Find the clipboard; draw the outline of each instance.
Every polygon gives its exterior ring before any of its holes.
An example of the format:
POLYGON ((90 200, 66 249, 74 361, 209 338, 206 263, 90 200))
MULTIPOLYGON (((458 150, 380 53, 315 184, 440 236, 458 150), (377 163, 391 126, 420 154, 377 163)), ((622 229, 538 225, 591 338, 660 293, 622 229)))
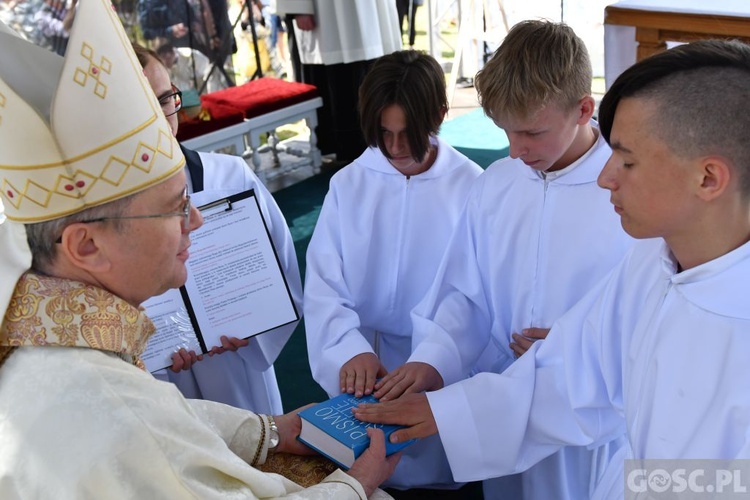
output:
POLYGON ((253 189, 199 207, 205 223, 191 234, 190 257, 186 263, 188 278, 182 287, 146 301, 143 305, 157 328, 142 357, 148 370, 153 372, 172 365, 172 354, 181 348, 206 354, 213 346, 221 345, 220 336, 247 338, 280 328, 300 319, 277 252, 253 189))

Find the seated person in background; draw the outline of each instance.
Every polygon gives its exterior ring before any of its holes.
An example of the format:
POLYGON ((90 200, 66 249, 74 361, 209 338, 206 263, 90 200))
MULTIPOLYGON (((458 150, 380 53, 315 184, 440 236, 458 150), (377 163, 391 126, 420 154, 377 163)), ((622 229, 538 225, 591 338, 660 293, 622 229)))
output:
POLYGON ((190 89, 198 91, 203 87, 204 81, 208 78, 204 91, 213 92, 225 88, 223 84, 218 70, 211 71, 211 65, 209 59, 199 51, 184 47, 178 48, 167 42, 158 47, 155 51, 160 61, 165 67, 173 84, 183 91, 190 89))
POLYGON ((81 1, 70 39, 72 50, 67 61, 0 28, 0 85, 5 101, 0 138, 0 180, 7 219, 0 226, 0 318, 0 443, 0 498, 278 498, 283 497, 360 499, 377 491, 376 486, 390 474, 398 457, 385 459, 382 432, 371 431, 372 445, 347 473, 337 470, 319 484, 305 489, 277 474, 266 474, 255 468, 274 452, 309 453, 295 438, 302 424, 295 413, 271 417, 207 401, 186 400, 172 385, 159 382, 143 369, 139 356, 155 328, 139 307, 144 300, 185 283, 190 233, 204 221, 187 194, 184 159, 143 76, 117 16, 107 0, 81 1), (106 56, 112 79, 103 71, 90 71, 105 88, 81 85, 79 66, 81 48, 106 56), (130 168, 116 171, 111 158, 132 158, 130 168), (36 189, 20 191, 14 187, 31 185, 36 189))
MULTIPOLYGON (((219 351, 230 350, 219 356, 208 356, 199 361, 195 353, 182 350, 175 355, 173 370, 157 372, 157 378, 174 382, 186 397, 212 400, 257 412, 282 413, 282 404, 273 364, 297 325, 296 322, 245 340, 228 338, 219 351)), ((302 289, 297 259, 292 238, 283 215, 273 197, 247 164, 241 157, 219 154, 191 151, 183 147, 188 178, 188 187, 195 205, 199 206, 250 189, 254 189, 298 311, 301 311, 302 289)), ((154 52, 134 44, 135 52, 147 78, 162 107, 172 132, 176 136, 178 127, 175 91, 166 69, 154 52)))
MULTIPOLYGON (((511 156, 493 163, 475 183, 465 209, 431 290, 413 313, 415 350, 406 365, 385 377, 375 394, 391 400, 403 392, 439 388, 420 386, 436 369, 445 385, 466 377, 473 369, 501 373, 536 340, 543 338, 551 325, 608 274, 634 242, 621 228, 617 215, 609 209, 609 194, 595 182, 611 153, 592 117, 595 105, 591 92, 592 70, 584 42, 565 24, 534 20, 516 24, 474 81, 486 114, 508 134, 511 156), (459 345, 459 359, 446 358, 459 345)), ((622 442, 600 448, 568 447, 521 474, 522 498, 544 500, 551 498, 576 500, 592 496, 594 487, 605 479, 607 464, 622 442)), ((485 483, 485 495, 495 499, 508 488, 508 478, 485 483)), ((462 456, 453 456, 451 463, 463 461, 462 456)))
MULTIPOLYGON (((419 393, 354 411, 364 421, 397 423, 413 426, 395 434, 395 441, 439 433, 458 478, 508 474, 532 465, 564 445, 591 446, 626 433, 633 465, 649 474, 667 465, 669 473, 682 469, 686 478, 709 466, 708 460, 750 459, 750 393, 744 381, 750 380, 750 315, 746 300, 750 291, 750 144, 746 138, 750 123, 750 46, 736 41, 701 41, 673 48, 640 61, 619 76, 600 103, 599 117, 602 134, 614 151, 597 180, 607 190, 624 229, 638 241, 611 273, 554 325, 545 342, 539 342, 502 374, 481 374, 427 394, 419 393)), ((618 494, 609 498, 622 498, 626 485, 620 468, 618 494)), ((464 345, 449 348, 457 364, 464 345)), ((666 490, 664 497, 681 497, 677 490, 666 490)), ((628 498, 642 495, 628 491, 628 498)))
MULTIPOLYGON (((372 393, 376 379, 407 360, 412 346, 410 311, 423 296, 433 279, 445 247, 463 206, 470 186, 481 172, 481 168, 441 140, 437 134, 448 107, 444 77, 441 67, 431 56, 414 51, 399 51, 382 57, 375 62, 359 90, 361 126, 370 147, 352 163, 334 175, 308 248, 304 306, 308 351, 313 377, 331 397, 344 392, 359 396, 372 393)), ((402 462, 388 484, 401 489, 419 487, 456 489, 438 439, 417 443, 405 450, 402 462)))

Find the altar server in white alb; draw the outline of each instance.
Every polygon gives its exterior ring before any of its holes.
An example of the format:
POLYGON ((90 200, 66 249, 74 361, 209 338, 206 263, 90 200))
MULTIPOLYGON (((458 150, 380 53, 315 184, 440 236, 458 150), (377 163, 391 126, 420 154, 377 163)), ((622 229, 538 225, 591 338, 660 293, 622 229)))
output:
MULTIPOLYGON (((412 345, 410 311, 423 296, 432 281, 472 183, 482 171, 479 167, 436 136, 448 107, 443 73, 438 63, 430 56, 413 51, 399 51, 377 60, 360 89, 360 112, 362 128, 370 146, 357 160, 334 175, 308 249, 305 289, 305 320, 310 363, 313 376, 331 397, 345 391, 359 396, 371 393, 376 379, 404 363, 410 354, 412 345)), ((447 462, 437 440, 412 445, 405 451, 401 464, 388 484, 399 487, 432 486, 454 487, 447 462)))
MULTIPOLYGON (((157 372, 156 377, 174 382, 186 397, 216 401, 256 412, 275 414, 283 413, 282 403, 273 364, 297 325, 295 322, 246 340, 229 338, 216 350, 224 354, 203 357, 199 362, 195 353, 182 350, 175 355, 173 369, 157 372)), ((250 189, 254 189, 297 309, 301 312, 302 288, 297 259, 292 238, 283 215, 271 194, 241 157, 219 154, 192 151, 182 147, 185 156, 189 191, 197 207, 250 189)), ((133 46, 147 78, 162 107, 174 135, 178 129, 177 113, 180 103, 179 91, 170 83, 169 73, 153 51, 139 46, 133 46)))
MULTIPOLYGON (((413 426, 395 439, 439 433, 458 479, 471 479, 481 475, 505 474, 530 466, 564 445, 590 446, 626 433, 634 466, 652 472, 655 466, 645 459, 750 459, 750 393, 744 381, 750 380, 750 310, 747 306, 750 282, 750 145, 746 138, 750 123, 750 47, 737 41, 703 41, 677 47, 638 62, 619 77, 602 100, 599 115, 602 133, 614 152, 599 177, 599 184, 610 191, 611 200, 625 230, 639 240, 610 275, 554 325, 546 341, 536 344, 503 374, 482 374, 432 393, 409 395, 356 413, 363 420, 398 422, 413 426)), ((687 461, 677 465, 691 473, 695 464, 687 461)), ((619 498, 627 486, 620 470, 619 498)))
MULTIPOLYGON (((384 378, 375 395, 392 399, 404 391, 433 390, 467 377, 473 369, 502 373, 535 340, 544 338, 549 328, 616 265, 634 241, 621 228, 617 215, 610 210, 608 193, 595 183, 611 152, 592 117, 596 103, 590 93, 592 73, 588 53, 582 40, 566 24, 527 20, 514 26, 475 80, 483 109, 509 137, 511 157, 495 162, 473 185, 469 200, 430 292, 413 312, 415 349, 407 365, 384 378), (439 375, 427 386, 422 385, 436 369, 439 375)), ((576 500, 590 497, 603 475, 611 454, 621 447, 616 443, 598 448, 568 447, 521 474, 522 498, 543 500, 551 498, 576 500)), ((497 498, 510 486, 506 478, 484 484, 487 497, 497 498)), ((448 456, 455 473, 460 456, 448 456)))
POLYGON ((372 444, 346 474, 338 470, 308 488, 257 468, 275 452, 310 453, 296 438, 302 425, 298 414, 262 415, 213 402, 185 399, 173 385, 159 381, 146 372, 140 357, 155 328, 140 305, 149 298, 186 282, 191 233, 204 222, 187 193, 184 159, 109 0, 80 1, 66 59, 22 39, 0 24, 0 195, 6 216, 0 216, 0 404, 0 498, 111 499, 152 498, 334 498, 358 500, 370 495, 384 496, 375 487, 391 473, 399 456, 385 457, 383 432, 371 431, 372 444))

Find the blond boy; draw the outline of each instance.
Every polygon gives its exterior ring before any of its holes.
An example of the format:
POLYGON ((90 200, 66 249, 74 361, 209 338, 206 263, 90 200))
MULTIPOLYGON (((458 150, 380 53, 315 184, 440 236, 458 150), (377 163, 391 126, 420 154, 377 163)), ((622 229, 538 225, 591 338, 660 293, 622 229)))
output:
MULTIPOLYGON (((385 377, 375 394, 389 400, 404 391, 434 390, 467 377, 472 369, 501 373, 536 340, 544 337, 549 328, 615 266, 632 244, 609 207, 608 193, 595 182, 611 152, 592 119, 596 103, 590 93, 592 76, 588 54, 582 41, 567 25, 543 21, 526 21, 514 26, 494 55, 477 77, 476 84, 485 113, 504 129, 510 141, 510 158, 497 161, 474 183, 469 200, 430 292, 412 314, 415 350, 406 365, 385 377)), ((617 445, 598 448, 565 448, 522 474, 523 499, 577 499, 590 497, 617 445)), ((485 495, 493 499, 506 492, 507 481, 485 483, 485 495)), ((455 475, 466 455, 473 449, 448 457, 455 475)), ((493 470, 477 467, 472 471, 475 479, 494 477, 493 470)))

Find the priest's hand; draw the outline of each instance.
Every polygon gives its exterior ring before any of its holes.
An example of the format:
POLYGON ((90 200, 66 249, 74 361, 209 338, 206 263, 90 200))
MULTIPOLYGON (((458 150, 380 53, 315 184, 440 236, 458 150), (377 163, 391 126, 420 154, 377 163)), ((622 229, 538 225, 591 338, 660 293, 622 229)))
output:
POLYGON ((179 371, 191 369, 192 365, 203 359, 203 355, 198 355, 193 351, 188 351, 181 347, 177 352, 173 353, 172 358, 173 364, 170 369, 177 374, 179 371))
POLYGON ((375 384, 375 397, 382 401, 394 400, 404 394, 416 393, 437 390, 443 387, 443 379, 437 370, 432 366, 426 363, 420 362, 409 362, 396 369, 389 373, 375 384))
POLYGON ((228 351, 236 351, 241 347, 246 347, 249 343, 249 339, 241 339, 234 337, 220 336, 221 346, 213 346, 207 355, 212 356, 215 354, 221 354, 228 351))
POLYGON ((377 379, 386 375, 387 371, 380 361, 377 355, 370 352, 366 352, 353 357, 343 365, 340 371, 340 382, 341 392, 345 392, 353 395, 358 398, 372 393, 375 383, 377 379))
MULTIPOLYGON (((179 372, 185 370, 189 370, 194 364, 203 359, 203 355, 198 355, 193 351, 188 351, 182 348, 172 355, 173 364, 170 369, 174 372, 179 372)), ((221 336, 221 341, 222 345, 213 347, 208 353, 209 357, 215 354, 221 354, 228 351, 235 351, 241 347, 247 346, 250 343, 248 339, 229 338, 225 336, 221 336)))
POLYGON ((509 346, 514 351, 516 358, 522 356, 536 341, 545 339, 550 330, 551 329, 537 328, 530 328, 522 330, 522 335, 516 333, 512 334, 513 341, 509 346))
POLYGON ((367 433, 370 440, 370 445, 355 461, 347 473, 359 481, 363 487, 368 498, 372 495, 377 487, 383 482, 390 477, 401 457, 401 453, 397 453, 393 454, 388 457, 385 456, 385 439, 382 429, 367 428, 367 433))
POLYGON ((397 424, 407 426, 407 428, 398 430, 391 434, 390 439, 391 443, 403 442, 411 439, 428 437, 439 432, 426 395, 422 393, 416 394, 406 394, 396 400, 392 401, 368 404, 361 404, 352 410, 356 418, 366 422, 388 424, 397 424))
POLYGON ((283 415, 274 416, 274 420, 278 428, 280 441, 276 451, 298 455, 318 455, 316 451, 300 442, 297 438, 301 431, 301 420, 298 414, 301 410, 314 405, 316 403, 311 403, 283 415))

